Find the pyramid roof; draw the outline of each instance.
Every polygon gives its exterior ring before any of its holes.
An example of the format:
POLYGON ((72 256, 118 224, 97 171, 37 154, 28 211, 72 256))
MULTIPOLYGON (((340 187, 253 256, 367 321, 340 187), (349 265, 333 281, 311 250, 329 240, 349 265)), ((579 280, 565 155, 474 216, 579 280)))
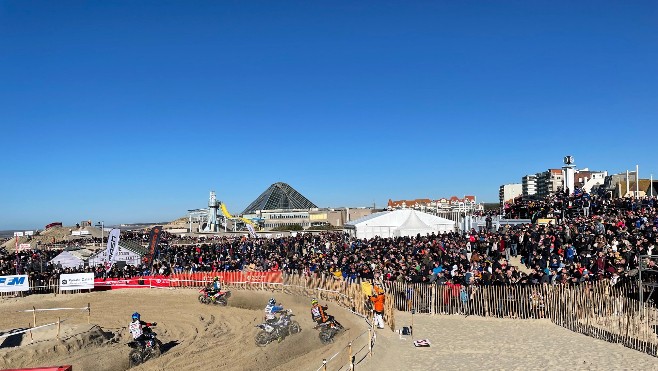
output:
POLYGON ((300 209, 305 209, 316 208, 318 207, 286 183, 280 182, 273 184, 266 190, 243 211, 242 214, 252 214, 259 210, 300 209))

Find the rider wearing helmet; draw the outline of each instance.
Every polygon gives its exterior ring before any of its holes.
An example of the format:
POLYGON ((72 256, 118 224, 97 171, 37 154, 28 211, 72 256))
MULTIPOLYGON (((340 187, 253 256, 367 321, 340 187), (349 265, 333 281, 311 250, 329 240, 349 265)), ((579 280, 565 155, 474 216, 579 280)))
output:
MULTIPOLYGON (((273 326, 277 326, 281 321, 281 317, 277 318, 276 313, 282 312, 284 310, 283 306, 277 304, 275 298, 269 298, 268 304, 265 308, 265 318, 267 323, 273 326)), ((279 335, 278 337, 278 341, 281 342, 283 336, 279 335)))
POLYGON ((323 306, 319 305, 318 299, 313 298, 311 302, 312 307, 311 308, 311 312, 312 318, 317 324, 321 324, 325 323, 329 321, 333 321, 337 325, 342 327, 335 319, 333 316, 329 315, 325 312, 328 308, 328 306, 323 306))
POLYGON ((158 324, 156 322, 150 323, 141 321, 141 317, 139 313, 135 312, 132 316, 132 320, 129 326, 129 330, 133 338, 133 340, 139 342, 143 348, 146 340, 151 338, 150 331, 151 333, 150 327, 154 327, 158 324))
POLYGON ((265 308, 265 318, 268 323, 272 324, 276 324, 279 320, 279 318, 277 318, 276 313, 282 312, 284 310, 283 306, 279 305, 275 305, 277 304, 275 299, 274 298, 270 298, 268 302, 268 304, 265 308))
POLYGON ((206 289, 208 295, 213 301, 219 296, 221 289, 221 284, 219 280, 219 277, 215 276, 213 279, 213 281, 206 289))
POLYGON ((312 320, 313 320, 319 324, 325 323, 329 319, 325 312, 325 310, 329 307, 325 306, 320 306, 317 299, 313 298, 311 302, 312 307, 311 308, 311 312, 312 320))

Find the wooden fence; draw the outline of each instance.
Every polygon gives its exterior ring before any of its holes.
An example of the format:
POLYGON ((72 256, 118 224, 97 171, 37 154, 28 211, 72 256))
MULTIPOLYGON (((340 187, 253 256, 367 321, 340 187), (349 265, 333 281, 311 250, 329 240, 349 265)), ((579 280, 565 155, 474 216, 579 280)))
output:
POLYGON ((637 297, 636 288, 631 285, 611 286, 607 280, 594 283, 574 286, 554 285, 477 286, 410 284, 393 282, 385 284, 386 290, 396 310, 407 311, 414 310, 418 313, 473 315, 488 317, 523 319, 547 319, 569 330, 613 343, 617 343, 658 357, 658 311, 654 305, 645 304, 642 308, 640 301, 632 298, 637 297))

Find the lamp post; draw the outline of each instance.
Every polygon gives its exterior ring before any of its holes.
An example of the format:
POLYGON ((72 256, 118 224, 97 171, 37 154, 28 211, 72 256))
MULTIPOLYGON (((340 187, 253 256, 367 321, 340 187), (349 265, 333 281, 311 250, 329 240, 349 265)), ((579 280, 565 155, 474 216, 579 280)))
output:
POLYGON ((96 224, 96 227, 100 227, 101 229, 101 242, 100 247, 104 246, 103 245, 104 235, 104 223, 105 222, 101 221, 96 224))

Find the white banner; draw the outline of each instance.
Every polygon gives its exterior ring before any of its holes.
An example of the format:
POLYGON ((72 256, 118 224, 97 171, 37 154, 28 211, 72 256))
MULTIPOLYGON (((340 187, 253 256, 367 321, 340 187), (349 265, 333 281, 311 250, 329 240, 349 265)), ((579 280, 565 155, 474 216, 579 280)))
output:
POLYGON ((7 276, 0 276, 0 292, 29 291, 29 284, 27 275, 11 275, 7 276))
POLYGON ((94 273, 78 273, 76 274, 64 274, 60 275, 59 285, 60 290, 67 290, 90 289, 94 288, 94 273))
POLYGON ((249 224, 246 224, 247 228, 252 238, 257 238, 257 235, 253 226, 249 224))
POLYGON ((20 237, 24 236, 24 233, 22 232, 14 232, 14 237, 20 237))
POLYGON ((18 246, 18 251, 30 250, 31 248, 31 244, 29 243, 20 243, 18 246))
POLYGON ((116 254, 118 251, 119 247, 120 229, 112 229, 108 237, 106 252, 107 261, 105 263, 105 269, 109 272, 113 264, 116 260, 116 254))

